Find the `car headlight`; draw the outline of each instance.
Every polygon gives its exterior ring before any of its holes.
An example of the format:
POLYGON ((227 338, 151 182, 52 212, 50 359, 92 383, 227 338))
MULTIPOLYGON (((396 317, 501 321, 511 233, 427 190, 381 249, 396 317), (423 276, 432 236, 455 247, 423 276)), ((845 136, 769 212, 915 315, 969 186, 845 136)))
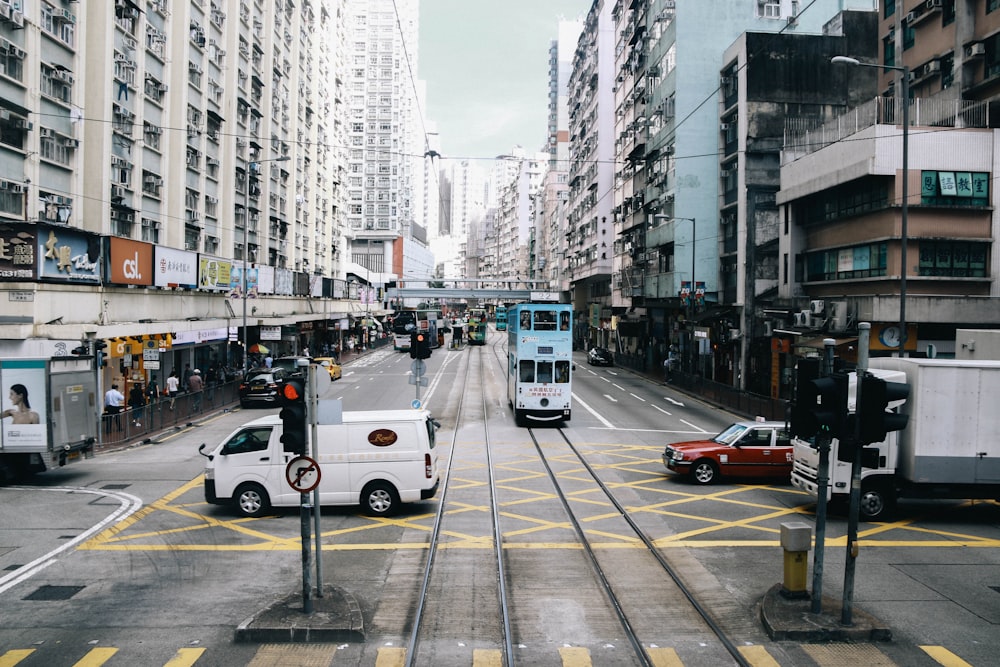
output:
POLYGON ((684 459, 684 454, 680 451, 674 450, 671 448, 667 448, 665 451, 665 456, 670 459, 677 461, 680 461, 684 459))

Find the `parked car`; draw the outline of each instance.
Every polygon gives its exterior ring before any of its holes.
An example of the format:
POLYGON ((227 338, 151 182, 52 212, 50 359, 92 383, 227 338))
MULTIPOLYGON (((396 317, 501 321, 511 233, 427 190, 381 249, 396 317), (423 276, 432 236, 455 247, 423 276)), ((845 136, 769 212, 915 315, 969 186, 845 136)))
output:
POLYGON ((793 449, 785 422, 773 421, 742 421, 734 423, 711 439, 684 442, 667 445, 662 456, 663 463, 671 471, 687 475, 698 484, 711 484, 721 477, 772 478, 790 481, 793 459, 793 449))
POLYGON ((240 406, 244 408, 255 407, 275 407, 279 405, 279 393, 282 385, 288 375, 284 370, 271 368, 271 370, 251 372, 246 381, 240 383, 239 388, 240 406))
POLYGON ((607 348, 601 347, 594 347, 589 350, 587 358, 588 364, 593 365, 610 366, 614 365, 613 355, 607 348))
POLYGON ((317 364, 326 369, 329 373, 331 380, 339 380, 342 376, 342 369, 339 363, 331 357, 316 357, 311 361, 315 364, 317 364))

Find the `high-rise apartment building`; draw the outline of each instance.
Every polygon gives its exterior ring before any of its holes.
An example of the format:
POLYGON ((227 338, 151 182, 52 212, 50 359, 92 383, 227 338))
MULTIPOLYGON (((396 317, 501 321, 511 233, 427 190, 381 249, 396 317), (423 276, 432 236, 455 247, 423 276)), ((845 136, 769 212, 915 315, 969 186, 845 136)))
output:
MULTIPOLYGON (((72 341, 118 338, 112 357, 134 352, 125 341, 159 340, 172 353, 232 361, 233 354, 268 330, 289 350, 303 342, 280 327, 311 321, 310 331, 325 335, 327 322, 345 315, 345 271, 346 159, 346 10, 355 3, 308 0, 113 0, 93 2, 1 0, 0 9, 0 211, 0 279, 7 291, 21 296, 0 324, 0 348, 5 356, 56 355, 72 341), (327 298, 322 309, 309 305, 311 298, 327 298)), ((130 377, 144 375, 141 363, 125 370, 130 377)))

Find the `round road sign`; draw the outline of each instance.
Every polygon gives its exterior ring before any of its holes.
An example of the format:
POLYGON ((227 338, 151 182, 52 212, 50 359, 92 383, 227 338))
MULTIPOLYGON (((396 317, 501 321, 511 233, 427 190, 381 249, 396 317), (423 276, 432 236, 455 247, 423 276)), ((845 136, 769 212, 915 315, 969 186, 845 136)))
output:
POLYGON ((420 409, 422 404, 420 400, 418 399, 414 399, 411 403, 411 407, 414 409, 420 409))
POLYGON ((285 472, 286 480, 293 489, 301 493, 308 493, 317 487, 321 478, 321 472, 318 463, 314 460, 305 456, 299 456, 292 459, 288 464, 285 472))

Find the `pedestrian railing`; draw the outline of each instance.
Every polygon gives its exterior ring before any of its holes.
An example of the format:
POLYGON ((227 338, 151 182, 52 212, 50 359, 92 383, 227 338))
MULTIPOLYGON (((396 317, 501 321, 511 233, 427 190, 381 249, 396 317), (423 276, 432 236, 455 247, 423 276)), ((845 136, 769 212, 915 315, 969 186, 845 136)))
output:
POLYGON ((206 387, 202 392, 182 393, 172 399, 168 396, 164 396, 138 409, 129 408, 117 414, 104 414, 101 418, 101 435, 96 449, 100 451, 144 441, 161 432, 185 425, 208 413, 233 407, 239 403, 238 380, 206 387))

